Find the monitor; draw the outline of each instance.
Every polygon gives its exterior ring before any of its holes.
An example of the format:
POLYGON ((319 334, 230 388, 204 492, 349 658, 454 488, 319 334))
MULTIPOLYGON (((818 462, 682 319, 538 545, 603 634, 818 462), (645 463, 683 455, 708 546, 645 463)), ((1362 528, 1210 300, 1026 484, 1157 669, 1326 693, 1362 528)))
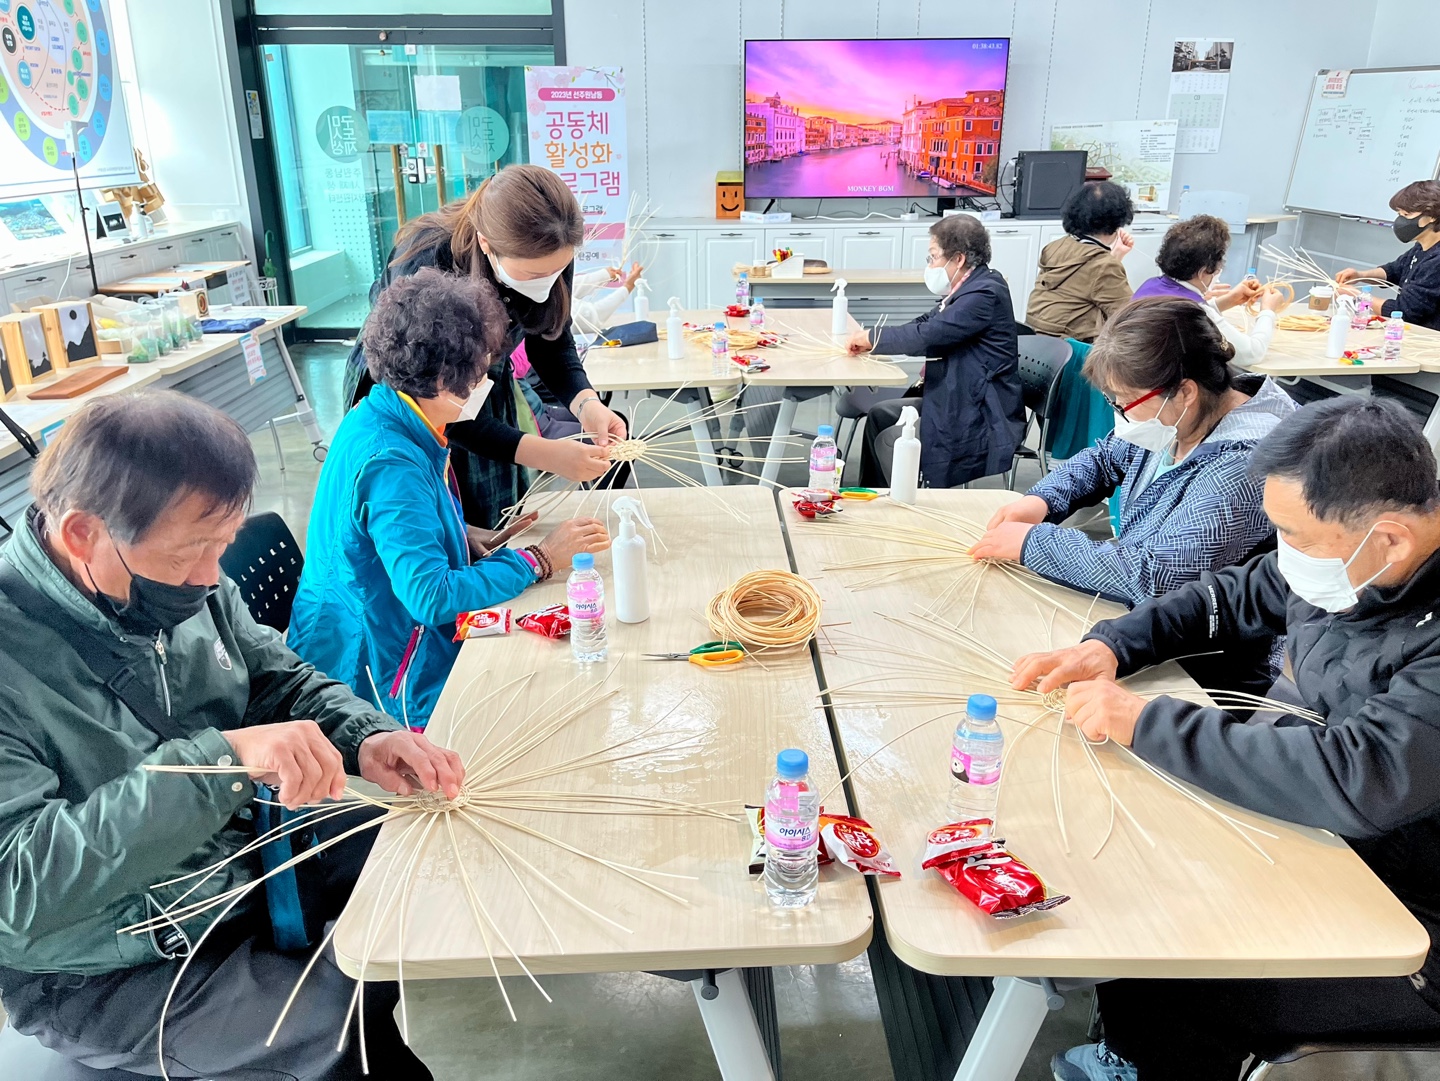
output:
POLYGON ((994 197, 997 180, 1010 40, 1006 38, 910 38, 849 40, 807 39, 745 41, 743 141, 746 198, 994 197))

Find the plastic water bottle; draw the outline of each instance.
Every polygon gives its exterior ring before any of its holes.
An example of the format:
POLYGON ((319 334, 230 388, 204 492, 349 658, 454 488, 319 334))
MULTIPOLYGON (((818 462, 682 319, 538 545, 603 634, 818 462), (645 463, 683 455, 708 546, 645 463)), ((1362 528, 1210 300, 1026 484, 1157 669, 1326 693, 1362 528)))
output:
POLYGON ((803 750, 787 749, 777 755, 776 776, 767 789, 764 814, 766 849, 764 880, 771 903, 781 907, 794 908, 806 906, 815 899, 818 883, 818 795, 808 781, 808 756, 803 750))
POLYGON ((567 581, 566 590, 571 622, 570 641, 574 658, 584 663, 604 661, 607 655, 607 640, 605 618, 605 604, 603 580, 599 572, 594 569, 594 556, 590 553, 577 553, 572 558, 572 572, 567 581))
POLYGON ((1381 360, 1396 360, 1400 359, 1404 332, 1403 313, 1397 309, 1391 313, 1385 325, 1381 360))
POLYGON ((1373 292, 1371 286, 1363 286, 1359 295, 1356 299, 1355 308, 1351 323, 1351 329, 1358 330, 1367 330, 1373 309, 1373 292))
POLYGON ((811 445, 809 463, 809 487, 833 490, 835 475, 835 465, 837 454, 833 425, 820 425, 817 430, 817 436, 811 445))
POLYGON ((953 739, 951 756, 952 790, 948 808, 955 822, 978 818, 993 818, 998 801, 1004 740, 996 718, 997 701, 989 695, 969 695, 965 716, 957 726, 953 739))
POLYGON ((712 375, 726 375, 730 370, 728 347, 728 329, 726 323, 722 320, 714 323, 712 334, 711 348, 712 356, 712 375))
POLYGON ((749 307, 750 287, 748 275, 747 271, 742 271, 738 274, 736 289, 736 303, 741 307, 749 307))
POLYGON ((750 325, 753 330, 763 330, 765 323, 765 312, 763 300, 760 296, 755 296, 751 302, 749 319, 750 325))

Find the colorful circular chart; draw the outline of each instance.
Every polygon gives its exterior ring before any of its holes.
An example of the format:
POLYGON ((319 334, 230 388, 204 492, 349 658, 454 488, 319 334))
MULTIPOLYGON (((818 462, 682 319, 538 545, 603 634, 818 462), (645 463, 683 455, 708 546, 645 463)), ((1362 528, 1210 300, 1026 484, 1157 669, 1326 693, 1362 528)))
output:
POLYGON ((36 159, 59 172, 71 171, 68 141, 70 123, 77 125, 75 147, 82 167, 98 154, 111 126, 111 111, 115 104, 112 89, 117 79, 106 5, 99 0, 0 0, 0 116, 13 134, 36 159))

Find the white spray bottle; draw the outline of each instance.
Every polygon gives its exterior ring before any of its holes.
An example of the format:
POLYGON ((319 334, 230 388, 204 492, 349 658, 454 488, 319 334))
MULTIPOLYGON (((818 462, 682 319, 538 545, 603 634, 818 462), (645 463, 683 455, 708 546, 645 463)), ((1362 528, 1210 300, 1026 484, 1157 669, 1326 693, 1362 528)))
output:
POLYGON ((837 293, 832 302, 832 321, 831 334, 836 335, 842 335, 847 333, 849 328, 848 315, 848 301, 845 290, 848 283, 844 278, 837 280, 830 291, 837 293))
POLYGON ((618 538, 613 542, 611 550, 615 592, 616 616, 621 623, 631 624, 643 622, 651 616, 648 588, 647 546, 644 538, 637 533, 636 524, 637 520, 648 529, 654 529, 641 502, 630 496, 621 496, 615 500, 613 506, 620 519, 618 538))
POLYGON ((1348 295, 1336 295, 1333 302, 1325 355, 1328 359, 1338 359, 1343 356, 1347 342, 1347 337, 1355 311, 1355 299, 1348 295))
POLYGON ((636 321, 650 321, 651 313, 649 298, 649 284, 642 278, 636 281, 634 288, 634 308, 636 321))
POLYGON ((912 505, 916 502, 921 452, 921 443, 914 431, 919 415, 913 406, 904 406, 899 418, 902 434, 894 445, 891 472, 890 498, 895 501, 912 505))
POLYGON ((666 323, 667 343, 667 358, 674 360, 684 359, 686 353, 684 337, 683 321, 681 317, 682 304, 679 298, 672 296, 668 302, 670 313, 666 323))

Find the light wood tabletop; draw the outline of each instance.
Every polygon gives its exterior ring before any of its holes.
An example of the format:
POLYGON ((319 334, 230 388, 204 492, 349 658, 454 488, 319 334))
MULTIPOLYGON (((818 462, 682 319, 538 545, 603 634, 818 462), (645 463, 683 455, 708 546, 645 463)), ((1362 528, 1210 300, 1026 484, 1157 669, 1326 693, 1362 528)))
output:
MULTIPOLYGON (((779 749, 796 746, 810 752, 814 781, 827 789, 838 779, 835 757, 809 652, 748 658, 735 666, 709 670, 686 662, 642 659, 644 653, 686 650, 712 638, 703 614, 710 597, 749 570, 789 567, 772 494, 754 487, 646 490, 642 498, 660 537, 650 539, 649 580, 652 616, 641 625, 609 624, 609 662, 589 668, 576 665, 567 640, 550 641, 524 631, 466 642, 431 721, 430 734, 467 755, 500 711, 485 707, 450 735, 448 717, 497 687, 533 673, 533 681, 506 689, 501 704, 515 694, 487 748, 548 696, 563 703, 601 680, 616 692, 498 775, 515 776, 599 751, 658 724, 649 745, 679 744, 668 751, 527 783, 526 788, 567 793, 602 792, 716 804, 727 809, 761 801, 779 749)), ((533 908, 492 846, 463 824, 459 856, 438 832, 427 844, 409 896, 403 951, 405 975, 417 977, 489 977, 492 968, 464 892, 461 866, 513 949, 537 973, 661 970, 840 962, 857 956, 870 941, 873 917, 863 879, 841 867, 823 869, 817 902, 800 911, 772 908, 760 880, 748 875, 749 831, 743 822, 683 816, 554 813, 517 809, 511 817, 603 858, 687 878, 650 879, 682 898, 671 901, 616 873, 508 827, 495 830, 505 843, 575 898, 630 930, 620 930, 576 908, 522 867, 519 874, 535 900, 533 908), (536 913, 543 912, 559 936, 558 946, 536 913)), ((367 871, 338 924, 334 951, 344 971, 358 975, 380 886, 367 871)), ((398 904, 378 919, 366 979, 396 979, 398 904)), ((513 603, 517 614, 564 600, 564 578, 532 588, 513 603)), ((402 840, 403 821, 385 824, 367 866, 374 870, 402 840)), ((491 941, 501 973, 519 971, 506 949, 491 941)), ((541 538, 558 517, 553 512, 520 545, 541 538)), ((610 560, 606 553, 596 562, 611 587, 610 560)), ((531 994, 517 981, 507 981, 512 994, 531 994)), ((827 806, 844 806, 838 793, 827 806)))
MULTIPOLYGON (((1037 730, 1040 707, 1001 705, 1008 755, 998 809, 998 834, 1055 890, 1073 899, 1051 911, 997 922, 973 906, 935 873, 918 871, 927 831, 948 821, 949 747, 957 715, 922 724, 963 707, 966 694, 993 690, 955 671, 961 649, 924 637, 916 610, 932 603, 956 571, 941 564, 917 564, 913 573, 866 588, 867 571, 824 568, 874 555, 896 558, 935 553, 857 534, 873 524, 959 535, 956 527, 885 499, 845 506, 838 520, 802 520, 783 491, 780 497, 798 572, 814 580, 826 604, 826 624, 850 624, 827 632, 819 652, 823 679, 830 688, 892 674, 842 699, 834 714, 847 768, 859 767, 851 780, 859 813, 881 832, 906 876, 877 889, 888 940, 898 956, 916 968, 936 974, 1074 977, 1324 977, 1400 975, 1417 970, 1429 946, 1426 932, 1344 842, 1321 831, 1269 820, 1206 796, 1214 807, 1276 836, 1252 835, 1273 865, 1220 819, 1166 785, 1112 744, 1095 748, 1109 783, 1155 846, 1118 809, 1108 843, 1109 799, 1072 726, 1057 740, 1054 714, 1037 730), (953 704, 876 704, 888 688, 954 691, 953 704), (939 655, 928 676, 897 668, 891 650, 939 655), (1058 786, 1068 843, 1061 839, 1053 792, 1058 786), (881 751, 882 745, 916 725, 923 725, 881 751), (879 613, 914 622, 898 627, 879 613)), ((1006 659, 1079 640, 1082 617, 1107 618, 1123 610, 1060 587, 1042 583, 1032 592, 993 568, 985 571, 971 606, 969 584, 947 605, 948 613, 1006 659)), ((1011 492, 921 490, 918 505, 959 514, 982 528, 995 509, 1018 496, 1011 492)), ((1171 663, 1126 682, 1138 692, 1195 686, 1171 663)))
MULTIPOLYGON (((785 346, 761 352, 771 365, 770 370, 746 375, 746 381, 749 385, 790 387, 811 386, 905 386, 912 380, 901 368, 890 360, 868 355, 852 356, 844 352, 846 335, 831 335, 832 313, 828 308, 812 309, 774 308, 767 313, 766 327, 786 335, 806 351, 791 351, 785 346), (834 343, 836 350, 833 355, 815 355, 814 347, 817 342, 834 343)), ((848 318, 850 331, 860 329, 860 324, 852 317, 848 318)))
MULTIPOLYGON (((1370 347, 1376 350, 1377 356, 1357 366, 1325 357, 1328 335, 1325 330, 1307 331, 1277 330, 1263 360, 1252 369, 1257 372, 1274 376, 1363 376, 1379 374, 1410 374, 1422 371, 1440 371, 1440 332, 1407 323, 1405 341, 1399 361, 1380 360, 1378 354, 1383 342, 1383 331, 1378 327, 1364 331, 1351 331, 1347 337, 1347 349, 1370 347)), ((1234 325, 1246 327, 1247 317, 1241 309, 1232 309, 1224 314, 1234 325)), ((1315 315, 1303 301, 1297 301, 1282 314, 1315 315)))
MULTIPOLYGON (((656 342, 622 347, 592 346, 586 353, 583 365, 593 387, 599 391, 625 391, 675 388, 684 386, 733 387, 741 382, 742 372, 739 366, 727 361, 723 366, 717 365, 708 346, 697 342, 692 335, 686 335, 684 359, 669 359, 668 342, 663 336, 656 342)), ((682 320, 686 322, 712 324, 721 314, 719 310, 682 311, 682 320)), ((669 315, 668 308, 651 314, 662 334, 669 315)))

